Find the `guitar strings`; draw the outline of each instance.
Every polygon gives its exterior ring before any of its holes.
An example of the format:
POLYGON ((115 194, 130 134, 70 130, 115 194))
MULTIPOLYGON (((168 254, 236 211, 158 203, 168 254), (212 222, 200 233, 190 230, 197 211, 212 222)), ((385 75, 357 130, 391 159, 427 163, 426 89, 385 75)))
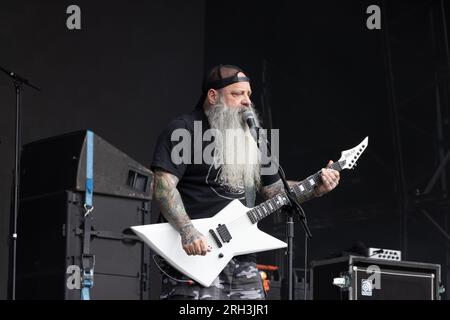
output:
MULTIPOLYGON (((250 222, 250 219, 247 214, 249 211, 257 207, 256 205, 255 207, 246 212, 246 215, 241 216, 233 220, 226 224, 226 225, 231 226, 235 224, 246 217, 247 218, 248 218, 250 222)), ((341 166, 341 164, 338 160, 337 162, 334 162, 329 168, 340 171, 339 168, 340 170, 339 166, 341 166)), ((215 239, 207 231, 206 235, 207 234, 206 238, 208 239, 210 244, 211 243, 214 244, 215 239), (212 241, 210 241, 210 240, 214 240, 212 241)), ((320 171, 315 174, 320 174, 321 171, 320 171)), ((282 208, 280 208, 274 211, 274 212, 280 209, 282 208)), ((216 247, 215 245, 216 249, 218 249, 217 245, 216 247)), ((315 175, 311 176, 314 177, 315 175)))

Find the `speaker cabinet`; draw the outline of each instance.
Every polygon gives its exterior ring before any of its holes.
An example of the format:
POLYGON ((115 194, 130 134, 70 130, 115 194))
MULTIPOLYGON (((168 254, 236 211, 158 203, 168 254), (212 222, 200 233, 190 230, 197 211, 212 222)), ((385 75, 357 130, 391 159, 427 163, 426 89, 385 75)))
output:
MULTIPOLYGON (((81 265, 81 257, 83 245, 84 193, 66 191, 22 200, 20 204, 20 215, 18 221, 17 260, 16 299, 61 299, 80 300, 81 292, 77 282, 81 265)), ((150 202, 146 200, 99 195, 94 195, 94 210, 92 214, 92 225, 90 251, 95 256, 94 285, 90 294, 92 299, 149 299, 148 280, 149 274, 150 250, 129 230, 130 226, 150 223, 150 202)))
MULTIPOLYGON (((33 142, 24 146, 21 157, 21 184, 20 188, 21 198, 27 198, 64 190, 85 191, 86 175, 86 160, 87 146, 86 131, 79 131, 33 142)), ((93 169, 94 189, 95 193, 125 197, 151 200, 151 186, 153 175, 151 171, 94 133, 93 144, 93 169)))
POLYGON ((440 282, 441 278, 440 265, 416 262, 380 260, 357 256, 349 256, 334 259, 312 262, 311 272, 312 298, 318 300, 435 300, 440 299, 440 282))
MULTIPOLYGON (((18 219, 16 299, 81 299, 80 280, 82 261, 85 214, 84 204, 86 177, 87 131, 78 131, 33 142, 24 146, 21 158, 20 206, 18 219)), ((98 136, 94 134, 93 145, 94 211, 86 217, 91 221, 89 254, 93 254, 95 260, 94 273, 94 285, 90 292, 91 299, 149 299, 148 283, 150 251, 128 227, 150 223, 150 207, 153 173, 149 170, 98 136)))

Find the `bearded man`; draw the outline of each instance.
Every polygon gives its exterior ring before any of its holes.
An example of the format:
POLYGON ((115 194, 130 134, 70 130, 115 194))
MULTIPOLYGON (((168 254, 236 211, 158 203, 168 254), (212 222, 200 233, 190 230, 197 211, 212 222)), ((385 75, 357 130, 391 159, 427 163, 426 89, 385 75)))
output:
MULTIPOLYGON (((244 111, 253 111, 258 125, 256 113, 252 106, 250 80, 240 68, 230 65, 220 65, 213 68, 206 74, 203 86, 203 94, 196 108, 191 112, 174 119, 160 135, 157 142, 151 167, 154 172, 154 189, 153 198, 159 205, 162 215, 181 235, 181 245, 187 255, 208 255, 208 244, 205 236, 195 229, 190 219, 211 218, 233 200, 238 199, 249 207, 254 207, 254 193, 259 192, 263 198, 268 199, 282 192, 284 188, 278 173, 264 174, 258 147, 251 135, 243 117, 244 111), (191 150, 178 156, 189 161, 175 160, 173 151, 178 142, 172 134, 177 130, 183 130, 190 133, 192 139, 191 150), (207 161, 204 152, 212 142, 202 138, 204 133, 212 129, 220 133, 220 139, 216 139, 211 157, 212 161, 207 161), (201 135, 195 134, 200 123, 202 130, 201 135), (243 157, 246 161, 237 161, 243 157), (200 150, 194 147, 200 145, 200 150)), ((204 287, 194 282, 167 265, 163 266, 161 299, 211 299, 218 300, 261 299, 265 298, 262 282, 256 267, 256 254, 247 254, 234 257, 226 266, 210 287, 204 287)), ((322 195, 334 189, 339 183, 339 172, 325 167, 322 171, 322 184, 298 199, 300 203, 322 195)))

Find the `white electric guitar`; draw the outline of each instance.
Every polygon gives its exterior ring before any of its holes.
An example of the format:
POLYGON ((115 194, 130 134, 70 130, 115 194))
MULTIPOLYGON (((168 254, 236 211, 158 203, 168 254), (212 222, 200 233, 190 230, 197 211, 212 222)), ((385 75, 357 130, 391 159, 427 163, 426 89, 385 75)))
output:
MULTIPOLYGON (((232 201, 212 218, 192 220, 193 226, 207 238, 210 252, 203 256, 188 256, 182 248, 180 234, 168 223, 151 224, 131 227, 136 234, 158 254, 164 258, 173 267, 193 280, 208 288, 214 280, 234 256, 288 247, 287 244, 259 230, 257 223, 290 202, 284 192, 251 209, 245 206, 237 199, 232 201)), ((358 146, 342 152, 340 160, 332 164, 331 168, 338 171, 354 168, 358 159, 367 147, 368 143, 368 136, 358 146)), ((301 182, 291 189, 297 196, 310 192, 314 188, 322 183, 320 171, 301 182)))

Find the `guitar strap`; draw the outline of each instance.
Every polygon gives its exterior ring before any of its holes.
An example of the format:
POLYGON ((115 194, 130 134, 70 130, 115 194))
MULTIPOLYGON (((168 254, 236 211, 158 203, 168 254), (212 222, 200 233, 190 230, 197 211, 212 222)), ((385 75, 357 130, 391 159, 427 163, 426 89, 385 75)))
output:
POLYGON ((90 253, 91 230, 93 205, 94 178, 93 174, 94 140, 94 136, 93 132, 88 130, 86 137, 86 180, 85 203, 84 205, 86 212, 84 216, 83 249, 81 258, 82 266, 82 275, 81 300, 90 300, 90 290, 94 284, 94 276, 95 256, 90 253))

